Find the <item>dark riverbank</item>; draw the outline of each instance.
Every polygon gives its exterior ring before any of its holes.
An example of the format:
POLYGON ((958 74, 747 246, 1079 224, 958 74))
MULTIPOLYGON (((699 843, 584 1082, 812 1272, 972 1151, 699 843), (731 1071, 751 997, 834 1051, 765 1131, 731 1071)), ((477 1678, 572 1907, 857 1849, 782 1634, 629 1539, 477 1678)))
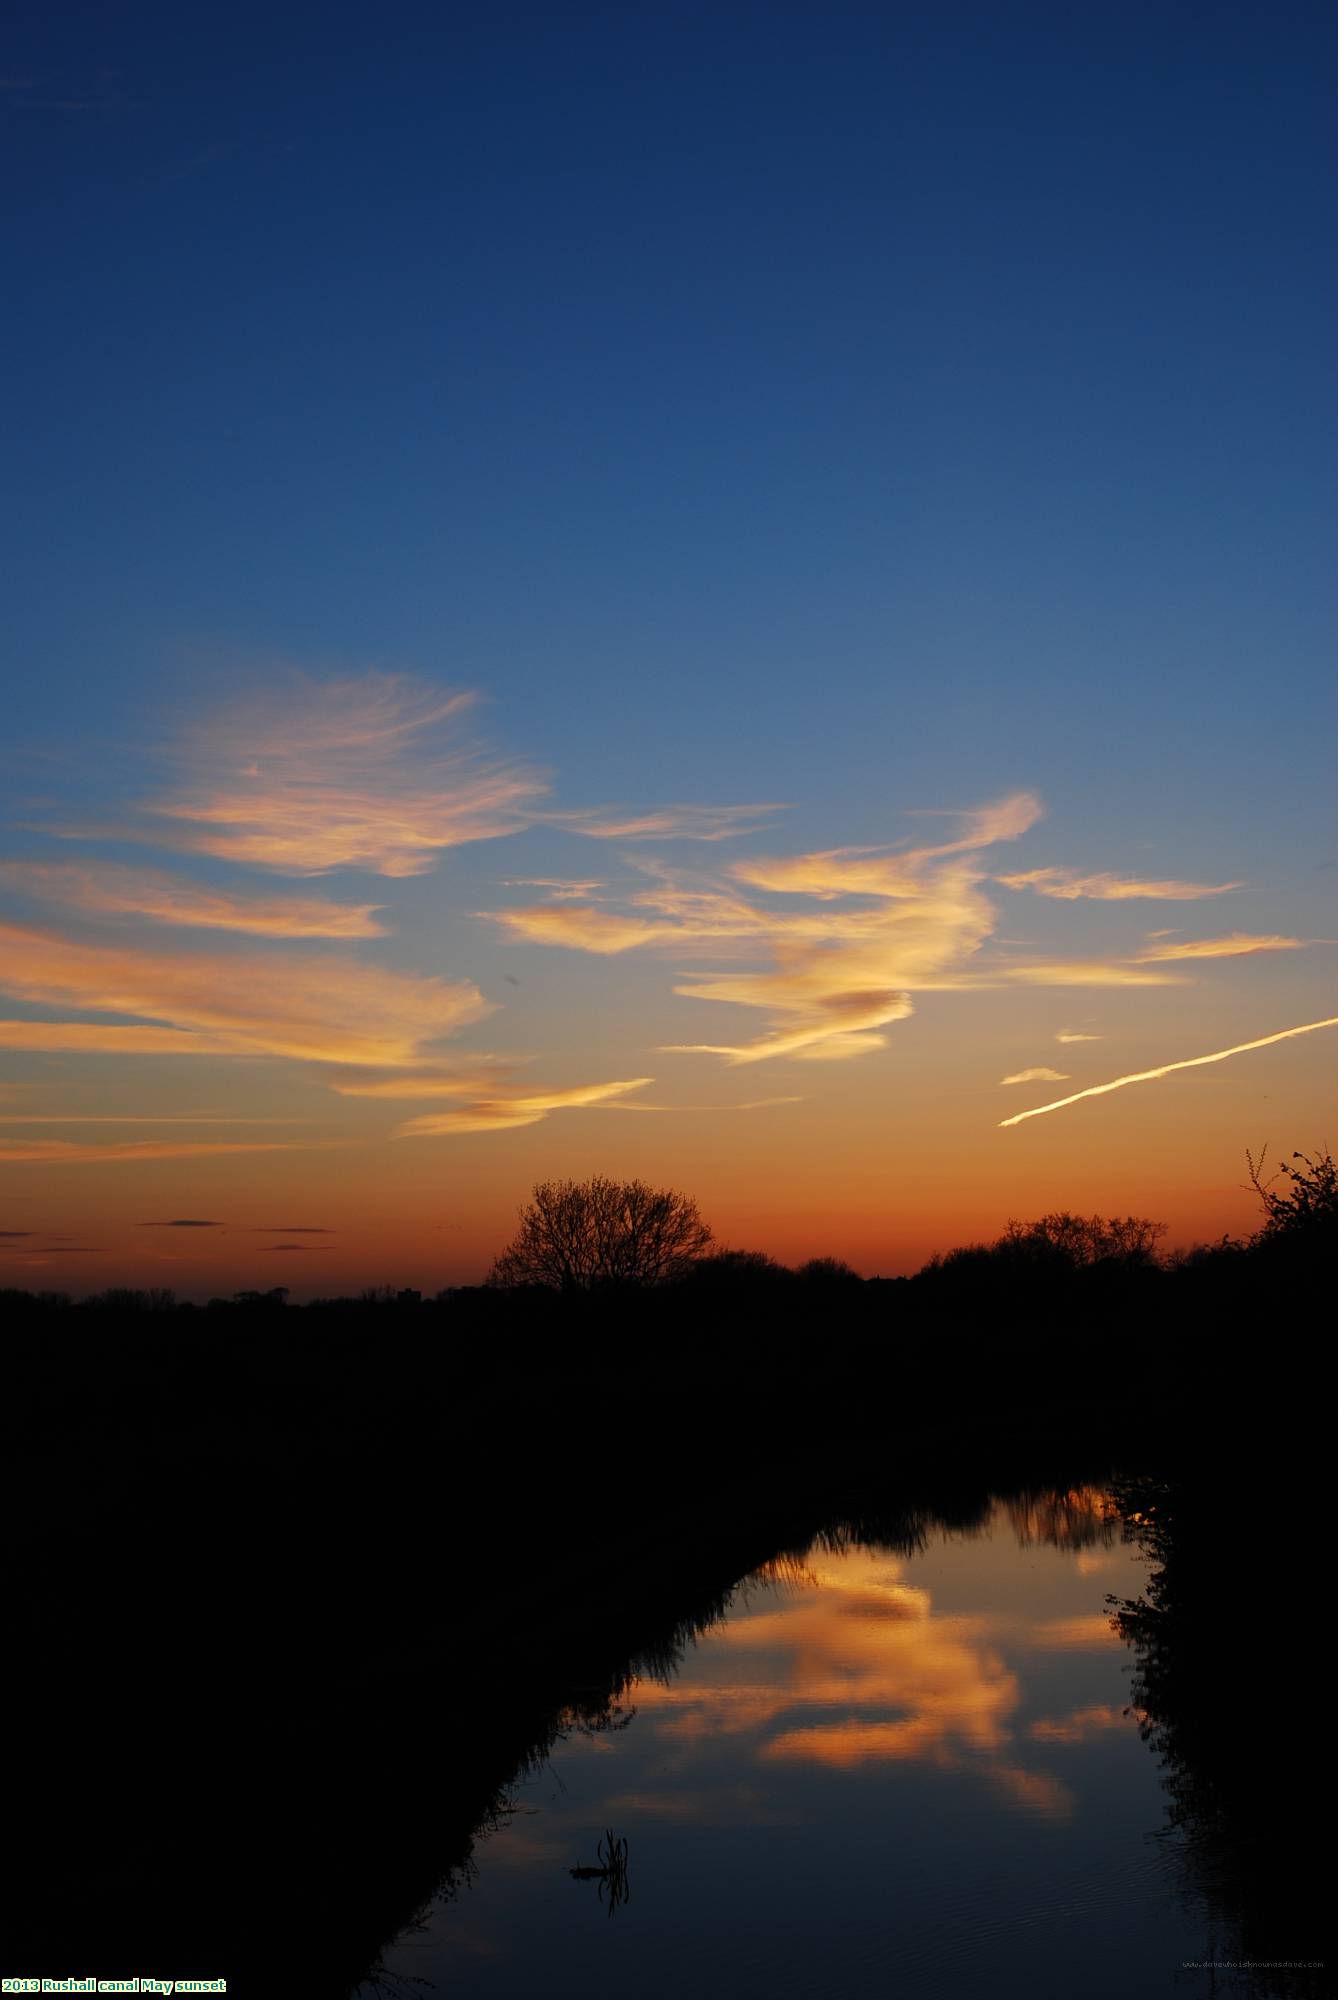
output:
MULTIPOLYGON (((1235 1496, 1287 1523, 1256 1534, 1259 1565, 1286 1565, 1314 1528, 1316 1416, 1291 1328, 1315 1282, 1309 1269, 1280 1291, 1277 1267, 1256 1260, 1180 1271, 1077 1272, 1068 1283, 780 1284, 757 1274, 709 1289, 573 1301, 482 1293, 428 1305, 175 1314, 23 1313, 6 1345, 11 1513, 10 1782, 28 1836, 6 1895, 5 1962, 15 1971, 226 1975, 234 1993, 346 1994, 454 1865, 512 1774, 572 1709, 598 1717, 634 1656, 662 1652, 754 1567, 842 1519, 894 1540, 921 1511, 968 1520, 993 1491, 1074 1483, 1118 1469, 1235 1496)), ((1272 1700, 1275 1669, 1265 1660, 1249 1698, 1272 1700)))

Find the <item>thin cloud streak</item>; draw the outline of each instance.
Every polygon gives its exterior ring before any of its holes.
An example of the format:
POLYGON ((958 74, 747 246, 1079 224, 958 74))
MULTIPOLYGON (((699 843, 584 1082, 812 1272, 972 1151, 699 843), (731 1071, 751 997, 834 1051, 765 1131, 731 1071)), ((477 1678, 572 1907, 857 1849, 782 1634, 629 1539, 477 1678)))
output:
MULTIPOLYGON (((211 1053, 287 1056, 309 1061, 386 1066, 421 1061, 425 1046, 494 1011, 473 984, 368 967, 348 959, 259 956, 160 955, 114 946, 80 944, 53 934, 0 925, 0 990, 34 1003, 148 1017, 156 1026, 142 1030, 104 1030, 101 1044, 92 1035, 76 1034, 75 1045, 103 1049, 152 1048, 152 1037, 186 1031, 211 1053)), ((12 1033, 34 1024, 0 1023, 0 1041, 9 1046, 58 1047, 56 1039, 12 1033)), ((37 1024, 70 1036, 72 1024, 37 1024)), ((176 1050, 184 1044, 169 1039, 161 1047, 176 1050)))
POLYGON ((198 1143, 154 1140, 100 1145, 58 1140, 0 1141, 0 1161, 37 1165, 120 1163, 310 1149, 310 1142, 198 1143))
POLYGON ((1046 897, 1064 900, 1090 899, 1103 901, 1148 900, 1188 901, 1220 895, 1245 887, 1241 880, 1212 885, 1172 880, 1151 880, 1124 878, 1108 873, 1083 874, 1076 870, 1051 867, 997 876, 993 878, 1004 886, 1017 891, 1029 890, 1046 897))
POLYGON ((435 1097, 488 1097, 501 1094, 509 1085, 512 1066, 484 1060, 463 1070, 444 1071, 382 1078, 332 1081, 329 1087, 339 1096, 387 1100, 418 1100, 435 1097))
POLYGON ((0 1109, 0 1127, 18 1124, 129 1125, 185 1125, 193 1127, 212 1124, 239 1126, 291 1126, 311 1122, 306 1119, 180 1114, 165 1115, 141 1114, 12 1114, 0 1109))
POLYGON ((806 1101, 801 1095, 787 1094, 721 1104, 692 1103, 614 1102, 606 1105, 607 1110, 630 1113, 682 1113, 691 1114, 742 1113, 774 1108, 806 1101))
MULTIPOLYGON (((441 1073, 332 1083, 331 1087, 338 1095, 382 1100, 471 1099, 476 1104, 497 1105, 534 1104, 551 1093, 538 1092, 512 1079, 507 1070, 516 1066, 497 1059, 494 1068, 482 1067, 454 1073, 441 1073)), ((606 1101, 590 1099, 578 1085, 578 1097, 570 1100, 612 1111, 669 1113, 674 1112, 701 1113, 756 1110, 803 1101, 797 1096, 775 1096, 726 1104, 629 1102, 611 1097, 606 1101)), ((450 1130, 462 1129, 454 1122, 450 1130)))
POLYGON ((193 1055, 237 1052, 225 1038, 154 1027, 14 1020, 1 1020, 0 1025, 0 1048, 43 1053, 175 1054, 193 1055))
POLYGON ((1135 962, 1117 960, 1097 961, 1058 961, 1038 964, 1005 966, 994 969, 991 977, 1008 982, 1051 987, 1100 987, 1104 988, 1182 985, 1188 983, 1184 975, 1156 971, 1135 962))
POLYGON ((1301 939, 1272 935, 1252 936, 1240 932, 1214 938, 1160 944, 1153 948, 1145 948, 1139 955, 1140 962, 1189 961, 1303 949, 1312 943, 1326 941, 1301 939))
POLYGON ((1042 1066, 1026 1069, 1000 1078, 1000 1086, 1010 1086, 1034 1082, 1068 1080, 1065 1074, 1048 1067, 1042 1066))
POLYGON ((556 1110, 602 1107, 611 1099, 647 1087, 654 1078, 640 1078, 601 1084, 577 1086, 526 1094, 500 1094, 490 1098, 480 1097, 453 1110, 428 1114, 408 1121, 397 1129, 396 1137, 431 1137, 514 1129, 539 1122, 556 1110))
POLYGON ((61 864, 0 862, 0 879, 30 898, 79 910, 95 918, 140 917, 156 923, 281 938, 365 939, 386 936, 386 926, 377 920, 380 904, 343 905, 323 898, 245 896, 210 889, 165 872, 100 862, 61 864))
POLYGON ((538 814, 535 821, 569 830, 588 838, 627 841, 683 839, 715 843, 757 830, 769 817, 787 808, 774 802, 750 805, 710 806, 686 804, 673 805, 638 813, 596 808, 538 814))
POLYGON ((1227 1049, 1170 1063, 1147 1071, 1132 1074, 1086 1089, 1054 1102, 1027 1110, 999 1122, 1001 1127, 1015 1126, 1028 1119, 1064 1108, 1085 1098, 1102 1095, 1130 1085, 1161 1078, 1175 1071, 1213 1064, 1231 1057, 1326 1028, 1338 1026, 1338 1016, 1301 1025, 1227 1049))

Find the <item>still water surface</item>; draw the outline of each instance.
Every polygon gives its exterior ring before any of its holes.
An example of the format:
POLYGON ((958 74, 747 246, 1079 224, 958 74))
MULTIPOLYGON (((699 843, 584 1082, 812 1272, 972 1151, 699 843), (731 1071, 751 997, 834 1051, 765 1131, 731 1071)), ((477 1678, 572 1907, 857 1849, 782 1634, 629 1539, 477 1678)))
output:
POLYGON ((1204 1954, 1204 1925, 1183 1893, 1157 1770, 1130 1704, 1130 1653, 1111 1628, 1105 1596, 1136 1597, 1148 1576, 1100 1491, 1054 1501, 995 1504, 982 1531, 931 1530, 910 1552, 828 1538, 740 1584, 722 1621, 686 1646, 677 1671, 639 1674, 606 1728, 572 1727, 544 1764, 513 1787, 514 1811, 476 1843, 473 1874, 385 1954, 384 1968, 404 1990, 455 1996, 737 1996, 940 1995, 1113 1996, 1208 1992, 1208 1973, 1181 1969, 1204 1954), (573 1879, 572 1867, 595 1865, 606 1828, 627 1843, 626 1880, 573 1879))

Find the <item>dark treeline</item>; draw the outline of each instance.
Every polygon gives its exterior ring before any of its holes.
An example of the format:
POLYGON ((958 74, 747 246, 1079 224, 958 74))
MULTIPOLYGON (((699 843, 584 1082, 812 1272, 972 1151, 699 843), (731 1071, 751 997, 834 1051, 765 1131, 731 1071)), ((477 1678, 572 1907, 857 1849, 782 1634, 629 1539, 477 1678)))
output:
MULTIPOLYGON (((513 1265, 500 1282, 427 1300, 393 1290, 293 1309, 272 1293, 193 1310, 158 1296, 102 1296, 78 1306, 11 1293, 2 1353, 8 1604, 6 1794, 24 1837, 4 1883, 3 1954, 8 1972, 227 1976, 231 1993, 345 1995, 374 1967, 384 1945, 467 1857, 472 1832, 502 1808, 507 1779, 574 1715, 597 1723, 636 1659, 661 1653, 755 1567, 839 1522, 904 1523, 919 1509, 967 1519, 988 1493, 1122 1471, 1226 1504, 1258 1561, 1229 1591, 1189 1603, 1186 1588, 1125 1612, 1145 1659, 1187 1647, 1188 1678, 1142 1666, 1150 1724, 1186 1821, 1202 1819, 1229 1722, 1270 1732, 1272 1789, 1239 1794, 1234 1825, 1280 1810, 1314 1716, 1280 1699, 1284 1671, 1241 1637, 1266 1606, 1287 1628, 1288 1658, 1305 1649, 1319 1605, 1287 1567, 1285 1609, 1268 1589, 1269 1554, 1312 1528, 1304 1487, 1326 1441, 1310 1378, 1309 1345, 1331 1296, 1334 1231, 1322 1160, 1273 1185, 1257 1239, 1163 1261, 1147 1225, 1046 1218, 899 1280, 862 1280, 835 1262, 788 1272, 766 1259, 698 1246, 647 1285, 629 1276, 544 1284, 513 1265), (1185 1724, 1210 1662, 1220 1726, 1185 1724)), ((1270 1908, 1246 1914, 1249 1940, 1296 1944, 1281 1881, 1270 1908)), ((1214 1872, 1223 1927, 1244 1922, 1224 1866, 1214 1872)))
MULTIPOLYGON (((447 1288, 425 1303, 431 1308, 467 1306, 476 1290, 529 1294, 540 1311, 552 1295, 635 1294, 638 1307, 655 1291, 691 1312, 727 1299, 774 1307, 824 1295, 852 1305, 858 1288, 881 1295, 888 1286, 915 1284, 966 1292, 982 1286, 997 1297, 1071 1298, 1076 1281, 1085 1298, 1158 1279, 1191 1277, 1196 1288, 1322 1273, 1334 1255, 1338 1229, 1338 1166, 1327 1152, 1314 1158, 1297 1152, 1266 1178, 1266 1158, 1245 1157, 1263 1215, 1256 1233, 1164 1257, 1158 1251, 1165 1226, 1144 1217, 1086 1217, 1060 1210, 1027 1222, 1011 1221, 1000 1238, 937 1255, 912 1279, 864 1279, 840 1258, 820 1256, 792 1269, 760 1252, 718 1248, 690 1196, 606 1179, 540 1183, 521 1214, 518 1235, 496 1260, 485 1287, 447 1288)), ((83 1308, 124 1317, 194 1310, 170 1289, 117 1287, 89 1294, 83 1308)), ((421 1291, 383 1283, 350 1296, 311 1300, 314 1313, 425 1305, 421 1291)), ((0 1289, 0 1306, 25 1317, 67 1310, 76 1303, 68 1292, 0 1289)), ((290 1305, 289 1288, 277 1287, 211 1298, 205 1311, 270 1312, 290 1305)))

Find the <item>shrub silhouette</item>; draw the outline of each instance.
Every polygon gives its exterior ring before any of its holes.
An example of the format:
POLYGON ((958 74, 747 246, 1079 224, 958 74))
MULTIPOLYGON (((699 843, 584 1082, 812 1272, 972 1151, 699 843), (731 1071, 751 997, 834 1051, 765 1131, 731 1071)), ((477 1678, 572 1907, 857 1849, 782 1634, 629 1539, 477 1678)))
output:
POLYGON ((1263 1177, 1267 1151, 1263 1149, 1257 1162, 1247 1150, 1250 1182, 1264 1209, 1264 1222, 1255 1240, 1265 1246, 1283 1245, 1309 1251, 1331 1250, 1338 1246, 1338 1166, 1327 1151, 1313 1158, 1295 1151, 1289 1163, 1285 1162, 1266 1181, 1263 1177), (1285 1192, 1275 1184, 1285 1182, 1285 1192))
POLYGON ((1107 1218, 1078 1216, 1068 1211, 1056 1211, 1025 1225, 1011 1220, 1001 1244, 1020 1257, 1034 1256, 1041 1261, 1051 1259, 1078 1268, 1109 1262, 1149 1264, 1155 1258, 1157 1242, 1165 1232, 1165 1225, 1142 1217, 1107 1218))
POLYGON ((565 1292, 589 1291, 614 1285, 656 1285, 683 1276, 705 1252, 713 1237, 691 1197, 674 1190, 653 1189, 641 1181, 617 1182, 598 1175, 588 1181, 552 1181, 536 1184, 529 1204, 521 1211, 519 1232, 493 1265, 487 1284, 501 1288, 540 1286, 565 1292))
POLYGON ((1096 1267, 1150 1268, 1156 1264, 1156 1247, 1166 1225, 1143 1217, 1084 1217, 1068 1211, 1055 1211, 1029 1222, 1010 1221, 1003 1235, 990 1245, 970 1245, 930 1260, 926 1273, 986 1279, 997 1275, 1036 1281, 1096 1267))
POLYGON ((819 1256, 808 1260, 797 1268, 795 1275, 806 1284, 819 1286, 857 1285, 863 1282, 858 1273, 847 1262, 833 1256, 819 1256))

